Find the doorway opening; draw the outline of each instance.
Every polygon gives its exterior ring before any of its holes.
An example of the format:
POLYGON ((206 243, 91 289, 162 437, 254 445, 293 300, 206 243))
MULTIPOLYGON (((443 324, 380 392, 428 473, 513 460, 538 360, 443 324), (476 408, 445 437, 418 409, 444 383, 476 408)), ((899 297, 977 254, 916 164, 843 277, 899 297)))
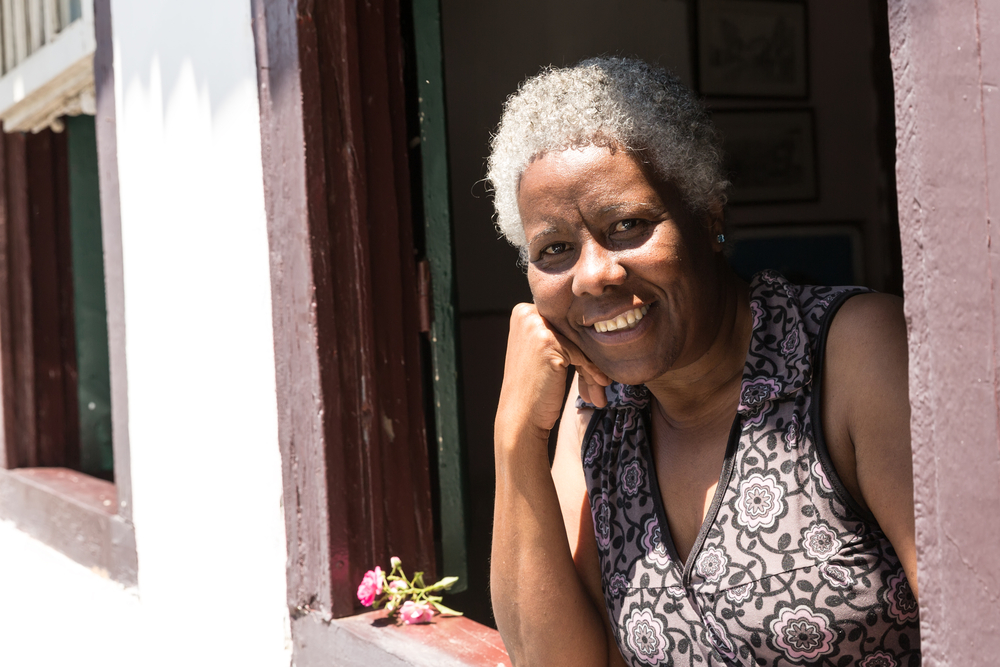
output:
POLYGON ((494 484, 493 421, 501 384, 509 315, 513 305, 531 298, 516 250, 500 240, 493 224, 492 202, 483 183, 489 137, 498 122, 504 99, 526 78, 547 65, 570 65, 586 57, 609 54, 635 56, 668 68, 703 96, 725 137, 733 188, 727 214, 728 233, 734 242, 730 263, 745 276, 765 267, 781 270, 794 282, 821 284, 858 284, 901 296, 902 278, 895 178, 895 120, 886 0, 799 1, 652 0, 606 3, 595 0, 514 0, 504 3, 468 3, 461 0, 441 0, 441 14, 452 215, 458 292, 456 317, 460 350, 465 459, 468 590, 452 597, 452 604, 479 622, 492 625, 488 586, 494 484))

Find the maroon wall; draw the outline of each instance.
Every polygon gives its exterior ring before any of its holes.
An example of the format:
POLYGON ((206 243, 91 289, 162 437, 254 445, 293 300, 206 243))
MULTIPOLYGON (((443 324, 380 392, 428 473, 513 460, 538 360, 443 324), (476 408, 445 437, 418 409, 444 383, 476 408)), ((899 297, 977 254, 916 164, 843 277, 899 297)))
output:
POLYGON ((997 342, 998 297, 994 291, 994 275, 1000 275, 998 250, 991 241, 993 211, 1000 202, 1000 169, 994 168, 1000 152, 1000 111, 996 85, 1000 80, 1000 0, 889 0, 889 12, 897 114, 897 177, 906 305, 910 337, 910 376, 922 641, 925 665, 995 665, 1000 654, 1000 570, 996 567, 1000 552, 1000 451, 998 445, 997 342))

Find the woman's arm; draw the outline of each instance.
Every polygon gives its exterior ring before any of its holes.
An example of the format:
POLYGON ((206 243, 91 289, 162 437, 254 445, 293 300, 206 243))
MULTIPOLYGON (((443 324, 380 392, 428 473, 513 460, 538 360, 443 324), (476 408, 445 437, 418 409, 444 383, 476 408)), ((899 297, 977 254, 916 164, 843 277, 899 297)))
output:
POLYGON ((872 512, 898 555, 915 597, 918 593, 908 386, 908 354, 906 324, 900 299, 891 295, 867 294, 850 298, 835 316, 829 332, 823 378, 823 411, 824 431, 833 463, 846 488, 860 504, 872 512))
POLYGON ((598 550, 581 456, 583 439, 593 413, 592 409, 579 409, 575 408, 579 390, 569 392, 560 423, 552 474, 560 504, 565 528, 576 571, 585 589, 599 612, 605 631, 608 667, 625 667, 625 662, 617 646, 606 609, 603 593, 598 550))
MULTIPOLYGON (((560 494, 581 504, 586 499, 561 482, 559 492, 547 456, 547 437, 562 411, 566 373, 570 364, 580 368, 585 391, 609 381, 574 346, 549 327, 530 304, 520 304, 512 314, 503 386, 495 425, 496 491, 491 569, 491 591, 496 621, 514 665, 542 667, 608 665, 608 649, 603 615, 576 568, 560 502, 560 494)), ((566 446, 560 443, 559 461, 564 461, 566 446)), ((582 520, 578 503, 575 520, 578 527, 582 520)), ((596 400, 602 400, 603 392, 594 392, 596 400)), ((566 419, 568 432, 574 419, 566 419)), ((595 547, 593 569, 597 570, 595 547)))

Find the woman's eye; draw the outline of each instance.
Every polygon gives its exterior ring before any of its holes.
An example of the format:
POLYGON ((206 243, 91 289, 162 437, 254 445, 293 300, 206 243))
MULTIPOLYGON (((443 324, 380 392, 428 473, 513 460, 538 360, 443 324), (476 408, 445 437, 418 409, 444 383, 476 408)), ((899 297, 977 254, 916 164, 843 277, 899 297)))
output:
POLYGON ((612 229, 612 233, 626 232, 631 230, 640 225, 642 221, 638 219, 627 219, 616 222, 612 229))

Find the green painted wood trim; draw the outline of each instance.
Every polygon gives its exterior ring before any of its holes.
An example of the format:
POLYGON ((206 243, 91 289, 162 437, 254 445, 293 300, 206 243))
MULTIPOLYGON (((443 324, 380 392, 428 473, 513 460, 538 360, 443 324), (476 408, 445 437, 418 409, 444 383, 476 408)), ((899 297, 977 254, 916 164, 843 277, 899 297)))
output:
POLYGON ((92 116, 81 115, 65 119, 68 149, 70 216, 73 274, 81 453, 80 464, 82 472, 110 479, 113 473, 109 355, 100 202, 95 124, 92 116))
POLYGON ((444 575, 461 577, 452 592, 465 591, 467 584, 466 516, 463 449, 461 442, 460 402, 455 305, 457 292, 455 282, 450 207, 443 65, 439 0, 412 0, 418 85, 426 253, 430 266, 433 301, 433 319, 430 336, 432 354, 436 436, 440 493, 440 519, 442 534, 442 569, 444 575))

